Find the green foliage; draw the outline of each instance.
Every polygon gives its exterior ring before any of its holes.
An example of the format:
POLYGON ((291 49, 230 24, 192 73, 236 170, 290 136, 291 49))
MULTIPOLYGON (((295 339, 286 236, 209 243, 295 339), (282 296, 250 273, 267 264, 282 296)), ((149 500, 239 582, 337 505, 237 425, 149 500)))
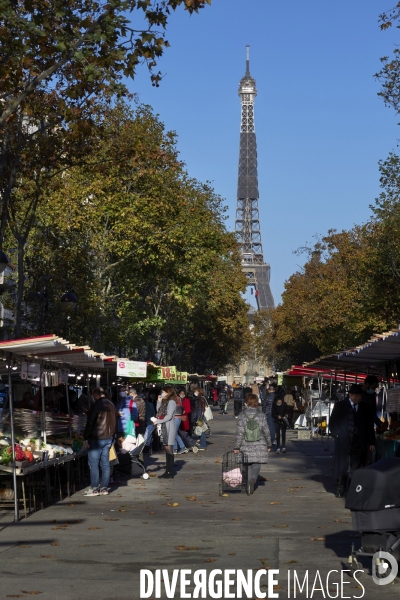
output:
POLYGON ((132 355, 136 348, 146 347, 153 360, 162 339, 169 350, 169 360, 190 371, 217 370, 238 359, 242 339, 248 331, 247 307, 240 294, 246 284, 234 235, 227 232, 224 223, 226 207, 208 184, 202 184, 189 177, 177 155, 175 134, 164 131, 163 125, 147 106, 138 106, 135 112, 121 102, 116 108, 108 111, 101 130, 101 137, 89 163, 72 168, 53 178, 36 213, 36 220, 26 250, 27 279, 25 283, 26 297, 31 298, 45 291, 47 302, 31 305, 25 319, 30 332, 53 331, 96 348, 117 353, 122 349, 132 355), (79 299, 79 308, 71 316, 61 313, 58 300, 68 288, 73 288, 79 299))

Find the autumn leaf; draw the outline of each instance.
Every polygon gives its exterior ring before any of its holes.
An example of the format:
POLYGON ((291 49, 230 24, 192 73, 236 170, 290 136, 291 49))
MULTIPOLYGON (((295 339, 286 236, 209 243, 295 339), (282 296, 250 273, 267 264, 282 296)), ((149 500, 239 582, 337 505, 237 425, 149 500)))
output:
POLYGON ((57 542, 53 542, 52 544, 51 542, 51 546, 57 546, 61 545, 57 542))
POLYGON ((209 558, 207 558, 206 557, 205 562, 210 563, 215 562, 215 559, 209 558))

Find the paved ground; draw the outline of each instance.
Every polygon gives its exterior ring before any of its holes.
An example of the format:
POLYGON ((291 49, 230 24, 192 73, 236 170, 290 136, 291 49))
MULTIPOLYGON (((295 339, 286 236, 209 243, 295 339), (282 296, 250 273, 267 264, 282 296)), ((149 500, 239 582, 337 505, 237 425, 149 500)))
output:
MULTIPOLYGON (((288 571, 296 570, 301 581, 308 569, 310 582, 308 595, 297 592, 297 598, 342 598, 363 597, 367 599, 400 597, 400 582, 379 588, 372 582, 370 561, 365 562, 365 571, 360 577, 361 586, 345 572, 343 592, 335 590, 342 569, 347 569, 347 559, 352 542, 360 543, 352 529, 350 513, 344 508, 344 500, 334 498, 330 474, 332 449, 321 442, 289 440, 286 455, 273 455, 261 473, 266 479, 251 498, 242 493, 218 497, 222 454, 232 447, 236 422, 232 416, 217 416, 212 423, 212 434, 207 452, 184 455, 177 462, 178 473, 174 480, 163 483, 153 476, 147 481, 133 480, 105 497, 85 498, 79 492, 70 499, 39 512, 17 525, 10 524, 10 513, 0 511, 0 599, 37 596, 42 600, 115 600, 139 599, 139 573, 140 569, 232 569, 280 569, 276 591, 280 598, 296 597, 288 592, 288 571), (324 585, 324 592, 311 590, 318 570, 324 585), (326 575, 332 569, 340 572, 333 573, 326 587, 326 575)), ((163 463, 162 455, 152 456, 150 470, 157 474, 163 463)), ((178 590, 174 597, 182 598, 178 590)))

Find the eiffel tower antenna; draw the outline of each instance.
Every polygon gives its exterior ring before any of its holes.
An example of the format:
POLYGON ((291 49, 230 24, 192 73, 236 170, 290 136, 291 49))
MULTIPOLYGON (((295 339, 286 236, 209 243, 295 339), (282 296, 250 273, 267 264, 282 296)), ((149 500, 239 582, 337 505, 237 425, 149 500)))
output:
POLYGON ((254 103, 257 92, 255 79, 250 76, 250 47, 246 45, 246 72, 239 85, 239 96, 241 100, 241 119, 237 198, 235 228, 242 255, 242 268, 247 277, 248 286, 255 287, 258 309, 265 309, 274 307, 274 302, 270 287, 270 265, 264 261, 260 226, 258 202, 259 198, 257 160, 257 147, 254 120, 254 103))

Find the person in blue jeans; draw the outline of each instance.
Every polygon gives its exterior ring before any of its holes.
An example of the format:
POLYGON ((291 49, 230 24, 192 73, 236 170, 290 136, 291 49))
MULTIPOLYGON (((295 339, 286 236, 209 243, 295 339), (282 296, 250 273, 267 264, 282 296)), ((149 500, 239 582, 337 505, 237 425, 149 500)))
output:
MULTIPOLYGON (((207 422, 204 415, 207 404, 201 388, 197 388, 194 390, 195 404, 195 424, 198 421, 202 422, 207 426, 207 422)), ((205 430, 199 437, 196 443, 198 450, 202 451, 206 450, 207 445, 206 436, 205 430)), ((196 431, 196 425, 193 430, 196 431)))
POLYGON ((174 454, 183 454, 188 452, 187 448, 183 442, 179 433, 179 429, 182 421, 183 409, 180 397, 178 397, 174 420, 175 422, 176 434, 175 441, 173 446, 173 450, 174 454))
POLYGON ((98 387, 94 389, 92 394, 95 401, 91 407, 88 414, 84 435, 85 443, 88 450, 88 460, 90 472, 90 486, 84 495, 89 496, 108 495, 108 488, 110 476, 109 453, 113 438, 116 431, 116 410, 114 405, 106 397, 103 388, 98 387), (100 467, 101 469, 101 480, 100 477, 100 467))

